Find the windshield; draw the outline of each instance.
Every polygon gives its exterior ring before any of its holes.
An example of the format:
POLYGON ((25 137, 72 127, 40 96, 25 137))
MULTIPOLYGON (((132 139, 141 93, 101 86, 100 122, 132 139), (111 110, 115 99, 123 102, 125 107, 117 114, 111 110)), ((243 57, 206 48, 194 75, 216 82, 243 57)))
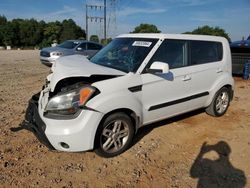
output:
POLYGON ((90 59, 91 62, 104 66, 113 68, 127 73, 130 72, 136 72, 139 67, 153 47, 158 40, 159 39, 155 39, 133 38, 118 38, 116 39, 115 39, 104 48, 100 51, 94 56, 90 59))
POLYGON ((76 41, 66 41, 58 45, 58 47, 69 49, 72 49, 76 47, 80 42, 76 41))

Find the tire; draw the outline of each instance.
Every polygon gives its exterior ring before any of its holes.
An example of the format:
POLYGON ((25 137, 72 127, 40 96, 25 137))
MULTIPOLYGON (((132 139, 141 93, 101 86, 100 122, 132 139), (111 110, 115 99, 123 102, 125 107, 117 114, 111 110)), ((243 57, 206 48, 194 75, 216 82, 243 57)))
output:
POLYGON ((223 87, 216 93, 214 98, 210 105, 206 108, 206 113, 210 115, 215 117, 219 117, 225 114, 230 104, 230 92, 228 88, 224 87, 223 87))
POLYGON ((129 148, 131 143, 134 136, 134 126, 132 121, 130 117, 124 113, 118 112, 120 113, 115 113, 110 115, 99 125, 96 136, 95 141, 95 153, 99 155, 100 156, 105 157, 107 158, 116 156, 122 153, 129 148))

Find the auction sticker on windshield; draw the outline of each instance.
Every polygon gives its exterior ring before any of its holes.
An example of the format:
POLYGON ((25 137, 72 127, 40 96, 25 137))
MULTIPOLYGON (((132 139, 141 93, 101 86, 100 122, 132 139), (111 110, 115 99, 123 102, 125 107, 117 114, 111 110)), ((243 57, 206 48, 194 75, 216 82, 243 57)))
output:
POLYGON ((133 46, 146 47, 150 47, 150 46, 152 43, 153 42, 141 41, 136 41, 131 45, 133 46))

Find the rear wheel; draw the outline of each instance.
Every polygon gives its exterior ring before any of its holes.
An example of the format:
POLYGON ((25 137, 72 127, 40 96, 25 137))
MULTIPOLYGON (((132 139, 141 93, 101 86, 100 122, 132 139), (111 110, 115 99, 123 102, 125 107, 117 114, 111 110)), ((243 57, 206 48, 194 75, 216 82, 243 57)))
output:
POLYGON ((113 157, 120 154, 126 150, 130 145, 132 141, 134 134, 134 127, 130 117, 124 113, 114 113, 107 117, 99 127, 97 131, 96 140, 95 139, 96 147, 95 152, 99 155, 105 157, 113 157))
POLYGON ((224 115, 226 112, 229 106, 230 102, 230 93, 228 88, 224 87, 218 91, 215 96, 211 104, 206 108, 206 112, 210 115, 218 117, 224 115))

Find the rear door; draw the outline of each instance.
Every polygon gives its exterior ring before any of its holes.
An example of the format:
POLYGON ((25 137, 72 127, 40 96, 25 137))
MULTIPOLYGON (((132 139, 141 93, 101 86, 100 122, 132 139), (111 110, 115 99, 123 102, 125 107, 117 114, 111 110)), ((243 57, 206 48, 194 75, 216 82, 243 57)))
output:
POLYGON ((190 91, 191 96, 203 96, 199 97, 193 99, 187 103, 194 108, 199 108, 204 106, 212 89, 216 82, 223 73, 222 53, 223 55, 222 43, 210 41, 197 41, 193 40, 189 42, 189 65, 187 70, 190 74, 192 78, 192 88, 190 91))

